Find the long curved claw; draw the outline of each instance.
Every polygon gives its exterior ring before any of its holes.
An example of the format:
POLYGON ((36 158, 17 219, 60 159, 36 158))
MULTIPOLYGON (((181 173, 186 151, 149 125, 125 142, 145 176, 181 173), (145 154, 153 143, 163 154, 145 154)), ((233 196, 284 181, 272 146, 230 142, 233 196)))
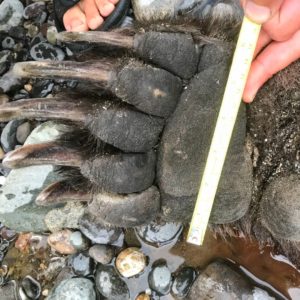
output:
POLYGON ((71 201, 75 201, 88 202, 92 200, 92 194, 88 192, 80 191, 78 191, 73 188, 67 183, 64 181, 60 181, 52 184, 45 188, 38 196, 35 201, 37 205, 44 206, 54 205, 56 204, 63 203, 71 201))
POLYGON ((84 42, 94 44, 106 45, 110 45, 124 48, 129 49, 133 49, 133 40, 134 40, 133 36, 118 32, 97 31, 81 32, 69 32, 63 31, 65 32, 60 32, 56 34, 56 40, 63 42, 84 42))
POLYGON ((31 165, 36 165, 49 164, 63 166, 68 166, 79 167, 82 162, 80 155, 74 151, 71 151, 61 146, 54 144, 56 143, 48 142, 50 143, 33 144, 24 146, 8 153, 3 160, 3 165, 9 168, 18 168, 25 167, 31 165))
POLYGON ((92 61, 83 63, 67 61, 65 62, 23 62, 15 64, 13 70, 16 75, 22 77, 73 79, 93 83, 109 90, 124 101, 135 106, 138 109, 149 114, 167 118, 175 108, 181 94, 182 88, 182 83, 179 78, 164 70, 141 64, 137 62, 131 62, 124 66, 117 65, 108 60, 97 60, 97 62, 92 61))
POLYGON ((13 119, 38 118, 49 119, 53 119, 77 121, 84 121, 88 106, 84 100, 80 100, 68 99, 65 97, 57 97, 53 98, 39 98, 22 100, 6 103, 0 106, 0 121, 5 122, 13 119))
POLYGON ((91 31, 86 33, 78 32, 62 32, 57 34, 57 39, 64 42, 86 42, 99 45, 105 45, 121 47, 127 49, 133 49, 139 57, 156 65, 163 68, 180 77, 186 79, 191 78, 196 72, 199 59, 199 52, 194 42, 191 34, 165 32, 156 32, 152 31, 140 34, 136 34, 134 37, 122 32, 91 31))
POLYGON ((28 78, 29 77, 39 78, 62 79, 69 79, 87 81, 104 84, 107 83, 112 75, 113 69, 112 65, 108 61, 96 62, 85 62, 83 63, 79 62, 65 61, 61 62, 51 61, 32 61, 30 62, 20 62, 15 64, 13 68, 13 72, 16 76, 28 78))

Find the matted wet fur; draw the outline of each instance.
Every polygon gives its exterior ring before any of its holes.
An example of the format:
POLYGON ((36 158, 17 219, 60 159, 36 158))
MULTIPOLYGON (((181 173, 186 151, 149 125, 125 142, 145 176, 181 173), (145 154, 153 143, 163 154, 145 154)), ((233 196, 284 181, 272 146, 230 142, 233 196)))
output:
MULTIPOLYGON (((86 98, 93 99, 93 109, 82 101, 74 108, 77 112, 67 118, 74 127, 73 133, 65 133, 57 143, 65 149, 73 149, 73 153, 80 161, 59 170, 68 177, 62 184, 61 194, 75 195, 80 190, 84 194, 82 200, 95 204, 92 211, 87 208, 87 212, 107 225, 137 226, 149 221, 145 216, 152 218, 160 217, 167 221, 186 222, 190 220, 199 183, 226 80, 234 43, 240 22, 240 11, 228 18, 211 6, 211 14, 195 15, 195 7, 172 20, 164 19, 136 23, 134 29, 116 30, 114 38, 100 32, 95 46, 76 56, 83 64, 64 63, 22 64, 16 65, 16 72, 23 77, 45 77, 74 78, 81 81, 76 92, 64 97, 68 103, 86 98), (132 157, 150 152, 157 156, 156 167, 157 172, 151 186, 144 191, 137 190, 130 193, 116 193, 113 187, 132 175, 128 165, 121 165, 124 177, 113 180, 109 188, 104 184, 96 187, 84 177, 78 166, 89 159, 105 160, 105 167, 109 154, 132 157), (123 145, 121 125, 114 133, 120 136, 115 139, 105 133, 114 124, 105 123, 103 135, 95 137, 95 128, 103 128, 103 123, 94 112, 98 110, 105 115, 111 106, 115 116, 121 115, 116 121, 124 122, 123 134, 131 124, 134 130, 143 124, 151 124, 144 131, 151 133, 153 124, 158 132, 142 151, 131 145, 123 145), (178 58, 179 66, 192 57, 197 68, 190 62, 191 72, 183 74, 184 68, 173 68, 167 52, 178 53, 173 49, 159 46, 164 43, 175 43, 183 37, 188 47, 191 40, 195 47, 193 55, 184 55, 178 58), (128 210, 119 208, 125 219, 119 220, 113 212, 110 219, 109 210, 119 209, 111 203, 104 202, 110 197, 120 202, 132 201, 128 210), (146 190, 146 209, 134 210, 132 203, 137 205, 146 190), (140 36, 150 43, 150 50, 140 54, 140 36), (123 107, 131 114, 138 116, 141 121, 135 126, 136 119, 121 114, 123 107), (166 99, 167 113, 164 108, 158 109, 161 99, 166 99), (157 200, 158 189, 161 196, 160 202, 151 205, 151 199, 157 200), (97 202, 106 204, 105 213, 97 206, 97 202), (88 127, 90 118, 101 125, 88 127), (141 95, 131 102, 140 91, 145 91, 145 100, 141 95), (102 101, 118 104, 101 105, 102 101), (52 70, 51 76, 43 70, 52 70), (101 67, 99 56, 105 64, 101 67), (170 40, 162 32, 171 36, 170 40), (87 74, 88 80, 80 72, 87 74), (97 97, 103 99, 98 104, 97 97), (140 221, 137 214, 144 217, 140 221), (154 104, 150 101, 153 95, 154 104), (104 143, 109 141, 110 146, 104 143)), ((258 94, 253 104, 247 106, 247 130, 243 103, 235 130, 211 219, 213 231, 225 238, 238 235, 257 239, 262 245, 271 244, 281 249, 296 265, 300 266, 300 249, 298 236, 300 231, 299 215, 300 207, 297 188, 300 183, 299 153, 300 133, 300 83, 298 77, 300 65, 297 61, 270 80, 258 94), (286 226, 290 222, 296 229, 288 238, 282 238, 286 226), (284 226, 274 226, 270 220, 270 213, 284 226), (286 187, 287 194, 275 190, 278 186, 286 187), (287 178, 292 178, 295 189, 289 188, 287 178), (277 194, 283 205, 274 206, 277 194)), ((0 110, 0 120, 26 117, 23 109, 10 109, 14 105, 6 104, 0 110)), ((60 35, 61 40, 72 41, 95 37, 95 33, 86 33, 85 37, 79 34, 60 35)), ((18 165, 17 158, 23 150, 8 155, 8 163, 18 165)), ((140 158, 136 169, 144 168, 147 158, 140 158)), ((123 158, 110 166, 117 170, 123 158)), ((51 192, 41 198, 44 206, 51 192)), ((153 164, 149 163, 149 174, 153 169, 153 164)), ((41 111, 36 109, 36 114, 41 118, 41 111)), ((56 118, 65 120, 64 115, 56 118)), ((25 150, 32 154, 32 149, 25 150)))

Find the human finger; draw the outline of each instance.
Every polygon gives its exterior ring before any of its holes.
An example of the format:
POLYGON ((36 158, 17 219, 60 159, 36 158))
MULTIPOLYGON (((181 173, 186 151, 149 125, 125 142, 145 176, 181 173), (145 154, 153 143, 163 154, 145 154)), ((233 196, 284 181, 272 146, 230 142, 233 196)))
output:
POLYGON ((252 102, 257 92, 262 85, 270 78, 276 73, 286 67, 290 64, 296 60, 300 58, 300 30, 298 30, 291 39, 285 42, 273 42, 262 51, 257 57, 252 64, 246 85, 243 96, 243 100, 246 102, 252 102))

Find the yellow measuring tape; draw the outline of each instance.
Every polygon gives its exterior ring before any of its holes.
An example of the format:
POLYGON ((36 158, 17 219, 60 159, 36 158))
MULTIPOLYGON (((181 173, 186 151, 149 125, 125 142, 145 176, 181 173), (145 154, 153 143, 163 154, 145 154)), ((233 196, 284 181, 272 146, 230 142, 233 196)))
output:
POLYGON ((219 114, 207 160, 198 195, 187 239, 188 242, 197 245, 202 245, 207 227, 214 200, 231 137, 232 133, 239 109, 244 89, 256 46, 261 27, 261 25, 254 23, 246 17, 244 17, 233 59, 219 114))

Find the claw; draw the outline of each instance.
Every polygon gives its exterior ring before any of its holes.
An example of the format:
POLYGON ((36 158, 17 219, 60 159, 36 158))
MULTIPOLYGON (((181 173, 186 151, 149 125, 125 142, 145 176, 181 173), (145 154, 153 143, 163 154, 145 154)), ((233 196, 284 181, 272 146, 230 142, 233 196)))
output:
POLYGON ((16 76, 28 78, 29 77, 41 78, 60 79, 68 79, 88 81, 98 83, 103 83, 108 82, 112 74, 113 69, 109 62, 105 61, 100 62, 83 62, 85 63, 66 61, 62 62, 52 61, 36 61, 34 62, 20 62, 15 64, 13 68, 13 72, 16 76))
POLYGON ((95 44, 116 46, 128 49, 132 49, 136 52, 138 56, 159 66, 185 79, 189 79, 196 73, 199 57, 199 53, 194 42, 191 34, 178 33, 148 32, 141 34, 136 34, 134 37, 118 32, 90 31, 85 33, 79 32, 62 32, 57 34, 57 39, 64 42, 86 42, 95 44))
POLYGON ((64 97, 56 97, 54 98, 41 98, 21 100, 13 102, 10 102, 0 106, 0 121, 5 122, 14 119, 36 118, 49 119, 61 119, 75 121, 84 121, 85 119, 86 111, 85 107, 87 106, 84 101, 75 101, 72 99, 68 99, 64 97))
POLYGON ((118 66, 110 61, 106 60, 97 60, 97 62, 92 61, 84 63, 78 62, 23 62, 15 64, 13 70, 16 75, 22 77, 29 77, 59 79, 71 79, 90 82, 103 87, 113 92, 124 101, 133 105, 140 110, 149 114, 167 118, 175 108, 181 94, 182 88, 182 83, 179 78, 164 70, 143 65, 136 62, 131 62, 124 66, 118 66))
POLYGON ((85 42, 95 44, 106 44, 120 47, 129 49, 133 49, 133 37, 129 35, 125 35, 124 33, 116 32, 99 31, 79 32, 68 32, 60 32, 56 34, 56 40, 63 42, 85 42))
POLYGON ((155 170, 156 156, 153 151, 146 153, 123 153, 98 155, 88 160, 84 160, 78 152, 51 142, 47 143, 28 145, 24 146, 7 154, 3 161, 3 165, 9 168, 18 168, 33 165, 51 164, 53 165, 75 167, 80 168, 81 174, 97 187, 106 191, 111 191, 117 193, 129 193, 142 191, 152 185, 155 177, 155 170))
POLYGON ((80 99, 74 99, 71 97, 62 96, 48 99, 42 98, 21 100, 4 104, 0 108, 0 121, 4 122, 14 119, 35 118, 65 120, 80 122, 90 129, 92 134, 105 142, 114 146, 124 151, 137 152, 144 152, 150 150, 158 141, 159 135, 163 128, 164 122, 161 118, 149 116, 145 114, 135 110, 124 104, 117 104, 111 101, 100 100, 96 103, 84 98, 80 99))
POLYGON ((75 201, 90 202, 92 199, 92 194, 87 192, 78 191, 73 188, 65 182, 63 181, 59 181, 61 182, 56 182, 50 185, 41 192, 38 196, 35 201, 37 205, 44 206, 52 205, 60 203, 63 203, 71 201, 75 201))
POLYGON ((28 166, 33 165, 51 164, 54 165, 65 166, 80 167, 82 159, 79 154, 75 152, 50 142, 46 143, 27 145, 22 147, 8 153, 3 160, 3 166, 14 169, 28 166))

